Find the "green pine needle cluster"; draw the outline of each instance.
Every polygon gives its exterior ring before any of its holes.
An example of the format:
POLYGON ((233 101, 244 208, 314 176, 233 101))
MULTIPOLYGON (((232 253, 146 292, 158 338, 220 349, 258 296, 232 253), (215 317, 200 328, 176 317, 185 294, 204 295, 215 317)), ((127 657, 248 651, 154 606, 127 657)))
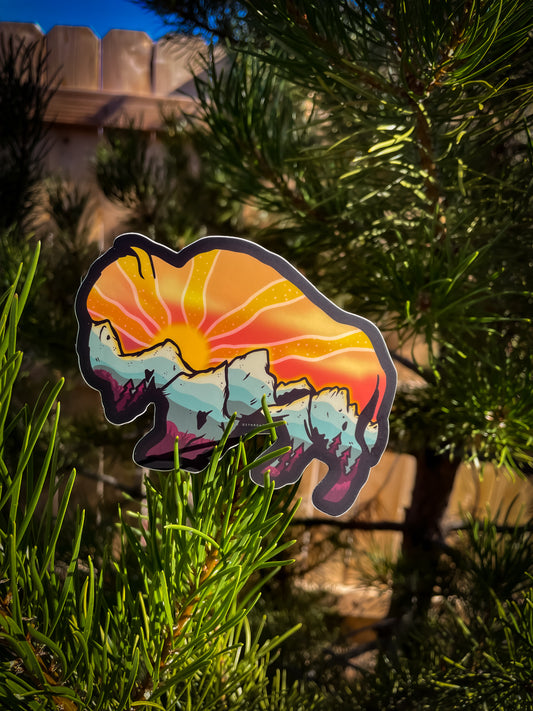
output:
POLYGON ((18 297, 16 282, 1 299, 0 338, 0 707, 7 709, 119 710, 124 709, 299 709, 314 707, 313 695, 293 684, 289 689, 280 671, 270 680, 266 669, 290 630, 268 641, 260 640, 260 629, 252 630, 247 618, 265 582, 289 561, 282 554, 292 543, 282 538, 294 512, 293 492, 273 498, 273 485, 266 480, 264 488, 253 485, 248 476, 252 458, 260 455, 259 434, 264 441, 270 430, 254 432, 222 458, 227 432, 219 444, 207 469, 194 477, 177 469, 167 474, 146 477, 146 511, 122 511, 114 548, 119 550, 98 560, 82 556, 85 511, 76 511, 72 537, 66 541, 66 520, 73 515, 68 503, 75 481, 75 471, 63 479, 57 472, 60 383, 44 393, 33 409, 29 405, 14 413, 10 404, 23 359, 17 348, 17 329, 37 265, 36 251, 18 297), (23 433, 15 449, 11 440, 23 433))

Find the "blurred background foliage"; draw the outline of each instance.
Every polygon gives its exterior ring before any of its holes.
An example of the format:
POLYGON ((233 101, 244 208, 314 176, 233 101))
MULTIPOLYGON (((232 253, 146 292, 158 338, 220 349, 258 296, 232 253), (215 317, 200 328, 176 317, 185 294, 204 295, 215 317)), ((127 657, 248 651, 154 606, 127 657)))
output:
MULTIPOLYGON (((388 614, 365 642, 345 632, 329 594, 299 586, 302 566, 267 581, 251 627, 267 612, 265 636, 274 639, 302 621, 260 683, 301 684, 299 692, 277 692, 259 708, 324 708, 377 709, 532 708, 533 597, 530 511, 516 524, 514 515, 466 519, 458 530, 445 530, 442 519, 460 462, 492 463, 516 476, 530 476, 533 460, 531 332, 531 188, 532 8, 526 0, 443 0, 413 3, 293 0, 199 3, 147 0, 143 3, 167 18, 170 28, 225 41, 229 60, 220 66, 206 48, 205 74, 196 78, 197 104, 193 115, 166 118, 166 130, 155 140, 135 127, 106 131, 95 158, 95 175, 105 196, 127 209, 126 227, 178 248, 204 234, 240 234, 285 255, 340 306, 373 319, 381 327, 404 377, 391 416, 391 446, 417 458, 417 476, 402 530, 403 544, 399 558, 374 561, 373 586, 392 593, 388 614)), ((80 279, 98 250, 87 238, 92 198, 63 177, 45 176, 43 170, 48 138, 43 112, 54 90, 54 80, 41 82, 43 55, 40 47, 2 44, 0 103, 13 109, 0 112, 1 284, 4 291, 14 282, 21 261, 29 269, 36 239, 42 239, 42 253, 19 333, 25 356, 10 403, 15 414, 35 400, 44 380, 61 371, 73 382, 76 366, 72 347, 76 325, 71 305, 80 279)), ((81 471, 101 478, 101 448, 127 459, 141 422, 117 432, 95 417, 63 421, 55 457, 61 467, 79 463, 81 471)), ((103 557, 117 513, 110 511, 106 526, 98 515, 81 549, 103 557)), ((2 449, 6 462, 16 462, 27 432, 28 418, 15 416, 2 449)), ((326 526, 316 556, 354 544, 342 524, 326 526)), ((243 648, 250 675, 261 657, 250 633, 243 648)), ((67 521, 62 547, 68 569, 77 523, 67 521)), ((204 693, 205 675, 191 681, 189 706, 204 693)), ((220 708, 237 708, 246 701, 219 693, 220 708)), ((223 686, 227 671, 220 666, 214 676, 223 686)), ((49 444, 35 442, 42 462, 49 444)), ((128 491, 140 495, 139 477, 128 491)))
POLYGON ((173 247, 181 247, 199 237, 214 233, 229 234, 246 232, 246 225, 242 222, 240 206, 236 201, 228 200, 218 185, 215 163, 199 159, 197 131, 187 125, 183 118, 169 116, 166 120, 166 130, 156 143, 148 133, 138 130, 133 123, 127 128, 108 129, 95 157, 95 168, 98 185, 108 199, 127 210, 127 219, 123 229, 140 232, 151 238, 173 247))

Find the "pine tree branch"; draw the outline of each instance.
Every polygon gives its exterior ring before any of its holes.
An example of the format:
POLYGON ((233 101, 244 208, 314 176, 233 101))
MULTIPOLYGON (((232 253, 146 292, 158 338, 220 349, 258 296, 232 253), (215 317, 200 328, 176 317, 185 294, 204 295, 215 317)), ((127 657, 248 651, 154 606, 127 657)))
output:
POLYGON ((118 490, 134 499, 141 500, 143 497, 142 480, 141 477, 137 483, 130 485, 125 484, 114 477, 105 474, 101 474, 85 469, 76 468, 78 475, 82 476, 89 479, 106 484, 118 490))
POLYGON ((350 520, 346 520, 330 518, 326 519, 322 518, 311 518, 295 518, 291 525, 298 525, 307 527, 328 526, 338 528, 344 530, 351 530, 372 531, 376 530, 383 531, 394 531, 403 532, 406 526, 401 522, 389 521, 363 521, 355 519, 350 520))
MULTIPOLYGON (((423 81, 409 59, 409 52, 407 47, 403 47, 400 33, 396 20, 396 14, 392 3, 387 1, 392 35, 394 39, 394 45, 400 64, 404 66, 404 77, 406 88, 403 92, 404 98, 412 111, 415 119, 415 126, 416 144, 419 156, 420 166, 425 175, 424 182, 424 190, 429 204, 427 208, 428 215, 435 217, 435 238, 441 242, 446 236, 446 218, 441 209, 444 203, 444 196, 439 188, 438 172, 434 156, 434 150, 430 124, 423 102, 430 90, 423 81)), ((435 69, 434 80, 439 70, 435 69)))
MULTIPOLYGON (((380 531, 405 532, 407 525, 403 522, 392 521, 388 520, 378 521, 363 521, 355 519, 347 520, 332 518, 317 518, 308 517, 304 518, 294 518, 291 525, 309 527, 327 526, 345 530, 380 531)), ((499 533, 509 533, 513 532, 526 533, 533 530, 533 521, 531 521, 519 526, 510 524, 494 524, 495 531, 499 533)), ((472 523, 452 523, 441 527, 443 540, 448 534, 463 530, 468 530, 472 527, 472 523)), ((475 518, 472 522, 482 525, 484 520, 475 518)), ((445 552, 453 549, 446 547, 445 552)))
MULTIPOLYGON (((316 31, 309 21, 307 14, 302 13, 295 2, 289 0, 286 5, 287 14, 291 22, 303 32, 311 47, 318 47, 329 60, 328 75, 334 78, 334 72, 337 71, 341 76, 345 74, 348 67, 352 70, 356 70, 358 81, 364 83, 369 89, 390 94, 394 96, 401 96, 401 91, 378 72, 370 72, 361 62, 356 65, 352 62, 347 62, 340 52, 338 44, 329 37, 316 31)), ((264 15, 264 9, 252 7, 257 14, 264 15)))

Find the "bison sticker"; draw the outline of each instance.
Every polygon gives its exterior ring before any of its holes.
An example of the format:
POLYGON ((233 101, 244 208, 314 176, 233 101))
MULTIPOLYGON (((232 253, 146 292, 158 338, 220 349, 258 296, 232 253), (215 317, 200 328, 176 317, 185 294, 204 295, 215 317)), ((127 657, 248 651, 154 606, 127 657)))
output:
POLYGON ((79 325, 77 348, 81 371, 88 385, 100 391, 105 414, 113 424, 131 422, 154 404, 154 427, 135 445, 134 458, 139 465, 160 470, 173 469, 175 440, 179 438, 180 467, 192 472, 202 471, 234 412, 237 418, 227 446, 234 446, 242 434, 266 422, 261 403, 264 396, 273 420, 282 422, 272 451, 289 444, 291 451, 251 471, 253 481, 261 485, 267 470, 278 488, 296 482, 313 457, 327 463, 329 471, 313 492, 314 507, 330 515, 339 516, 352 506, 372 467, 379 460, 388 440, 388 418, 396 386, 396 373, 380 332, 370 321, 341 310, 321 294, 284 259, 248 241, 230 237, 205 237, 177 253, 136 233, 119 236, 111 249, 92 265, 76 296, 76 312, 79 325))

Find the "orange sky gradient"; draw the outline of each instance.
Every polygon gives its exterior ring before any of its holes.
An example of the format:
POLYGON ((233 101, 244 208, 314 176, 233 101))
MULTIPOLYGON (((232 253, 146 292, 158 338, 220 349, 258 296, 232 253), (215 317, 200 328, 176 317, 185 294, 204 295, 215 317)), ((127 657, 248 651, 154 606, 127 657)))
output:
POLYGON ((134 255, 123 256, 105 268, 89 294, 86 306, 93 321, 109 321, 117 333, 124 353, 137 353, 170 339, 178 346, 185 362, 194 370, 205 370, 259 348, 268 348, 271 371, 279 381, 290 382, 306 377, 317 391, 325 387, 348 387, 351 402, 364 406, 375 390, 377 374, 385 381, 385 376, 369 339, 364 332, 349 324, 339 323, 308 299, 302 291, 270 266, 245 253, 217 249, 196 255, 180 268, 133 246, 134 255))

